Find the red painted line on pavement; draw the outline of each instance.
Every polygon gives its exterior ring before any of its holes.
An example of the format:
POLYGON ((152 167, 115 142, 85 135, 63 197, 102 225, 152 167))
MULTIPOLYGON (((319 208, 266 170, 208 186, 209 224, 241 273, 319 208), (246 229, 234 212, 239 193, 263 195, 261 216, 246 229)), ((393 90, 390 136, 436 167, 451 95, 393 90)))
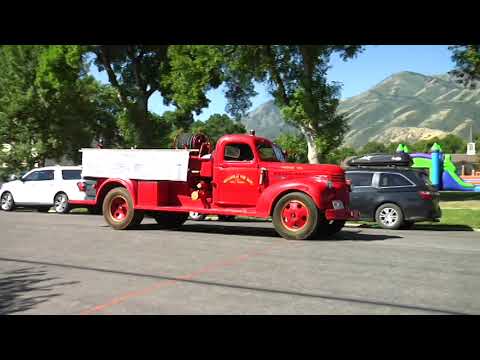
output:
POLYGON ((80 315, 87 315, 99 312, 133 298, 141 296, 147 295, 158 289, 174 285, 183 280, 193 280, 196 276, 213 271, 217 269, 229 267, 239 263, 244 262, 250 258, 264 254, 282 243, 275 243, 275 244, 264 249, 251 252, 251 253, 244 254, 225 260, 209 264, 197 271, 181 276, 177 277, 178 280, 163 280, 149 287, 139 290, 128 292, 105 303, 87 309, 80 312, 80 315))

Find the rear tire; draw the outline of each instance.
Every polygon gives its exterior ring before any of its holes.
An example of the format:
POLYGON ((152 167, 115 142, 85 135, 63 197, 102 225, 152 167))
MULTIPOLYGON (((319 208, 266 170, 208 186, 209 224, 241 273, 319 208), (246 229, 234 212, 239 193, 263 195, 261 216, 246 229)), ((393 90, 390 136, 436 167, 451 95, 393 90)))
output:
POLYGON ((102 208, 104 217, 107 223, 116 230, 123 230, 135 226, 136 222, 138 226, 139 213, 140 214, 144 215, 135 211, 133 201, 128 190, 122 187, 118 187, 109 191, 105 197, 102 208))
POLYGON ((161 228, 166 229, 173 229, 178 228, 188 219, 189 213, 172 213, 174 212, 162 213, 159 212, 151 214, 161 228))
POLYGON ((315 235, 317 229, 319 216, 317 207, 311 198, 303 192, 293 192, 285 195, 278 201, 274 209, 273 216, 273 223, 278 234, 286 239, 293 240, 304 240, 309 239, 315 235))
POLYGON ((10 211, 14 210, 15 206, 15 202, 14 201, 13 196, 10 192, 6 191, 1 195, 1 209, 4 211, 10 211))
POLYGON ((387 203, 380 206, 377 210, 375 215, 375 219, 378 225, 385 229, 397 230, 402 226, 404 222, 404 218, 402 210, 399 206, 391 203, 387 203))
POLYGON ((68 196, 64 193, 58 193, 54 198, 54 207, 56 212, 60 214, 64 214, 70 212, 71 208, 68 202, 68 196))

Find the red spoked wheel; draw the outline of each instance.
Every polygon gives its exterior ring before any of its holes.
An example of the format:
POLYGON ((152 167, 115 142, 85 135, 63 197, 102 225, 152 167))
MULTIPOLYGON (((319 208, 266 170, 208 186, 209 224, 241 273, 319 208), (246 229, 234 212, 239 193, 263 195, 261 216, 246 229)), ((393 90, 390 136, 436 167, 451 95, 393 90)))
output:
POLYGON ((292 200, 285 204, 281 212, 281 217, 282 223, 285 227, 291 231, 298 231, 302 229, 306 225, 308 221, 309 213, 308 209, 306 205, 300 201, 296 200, 292 200))
POLYGON ((293 192, 285 195, 278 201, 274 209, 272 218, 276 231, 283 237, 287 239, 300 240, 308 239, 314 236, 316 232, 319 217, 317 208, 313 200, 307 194, 300 192, 293 192))
POLYGON ((121 221, 125 219, 127 217, 128 211, 128 204, 125 198, 119 196, 119 197, 114 198, 111 203, 110 210, 110 215, 113 219, 117 221, 121 221))
POLYGON ((123 230, 140 224, 145 214, 142 212, 135 211, 132 198, 128 190, 122 187, 118 187, 109 191, 106 196, 103 203, 103 209, 104 218, 111 227, 117 230, 123 230))

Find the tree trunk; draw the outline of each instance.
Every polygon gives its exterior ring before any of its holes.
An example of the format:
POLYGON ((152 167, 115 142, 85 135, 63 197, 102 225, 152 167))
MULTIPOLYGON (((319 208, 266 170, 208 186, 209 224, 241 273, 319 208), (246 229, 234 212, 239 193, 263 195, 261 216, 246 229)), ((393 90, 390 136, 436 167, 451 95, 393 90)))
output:
POLYGON ((308 150, 307 157, 310 164, 319 164, 319 151, 316 143, 315 142, 315 138, 313 133, 302 127, 301 130, 305 137, 307 144, 308 150))
POLYGON ((154 142, 153 135, 153 125, 151 120, 148 115, 148 99, 139 99, 137 103, 132 106, 131 109, 130 115, 135 126, 136 135, 135 138, 136 146, 141 148, 142 147, 152 147, 154 142))

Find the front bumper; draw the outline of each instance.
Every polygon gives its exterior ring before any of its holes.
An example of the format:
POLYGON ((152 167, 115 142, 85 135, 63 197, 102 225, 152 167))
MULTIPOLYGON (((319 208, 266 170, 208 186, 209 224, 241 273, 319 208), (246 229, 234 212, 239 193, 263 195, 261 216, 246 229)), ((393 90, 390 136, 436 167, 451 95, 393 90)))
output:
POLYGON ((325 212, 325 218, 330 221, 331 220, 347 220, 354 221, 359 220, 360 216, 360 212, 358 210, 346 209, 327 209, 325 212))

